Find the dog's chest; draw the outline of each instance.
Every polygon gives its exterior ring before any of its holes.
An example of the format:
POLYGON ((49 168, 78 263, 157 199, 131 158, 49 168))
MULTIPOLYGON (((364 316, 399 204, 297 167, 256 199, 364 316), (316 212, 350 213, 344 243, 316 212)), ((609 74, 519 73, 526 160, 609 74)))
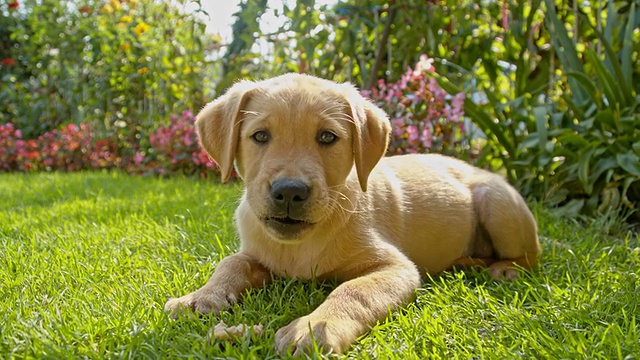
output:
POLYGON ((255 257, 274 274, 281 277, 306 280, 322 276, 324 274, 332 271, 336 268, 337 264, 335 257, 331 258, 326 256, 327 251, 326 244, 321 245, 310 241, 302 244, 290 245, 286 245, 278 244, 274 246, 270 245, 261 250, 253 251, 251 255, 255 257))

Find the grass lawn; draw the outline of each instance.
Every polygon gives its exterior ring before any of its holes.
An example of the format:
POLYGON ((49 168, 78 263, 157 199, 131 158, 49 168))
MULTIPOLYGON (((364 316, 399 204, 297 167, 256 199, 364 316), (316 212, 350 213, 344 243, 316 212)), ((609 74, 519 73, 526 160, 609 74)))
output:
MULTIPOLYGON (((191 292, 206 282, 218 261, 238 248, 232 218, 241 187, 185 178, 167 179, 132 177, 118 173, 44 174, 0 174, 0 357, 17 358, 213 358, 274 358, 273 337, 278 328, 315 308, 329 293, 333 284, 280 280, 262 290, 251 291, 242 304, 216 317, 169 319, 162 309, 167 298, 191 292), (228 324, 264 324, 266 330, 261 337, 235 339, 235 343, 207 341, 207 333, 221 318, 228 324)), ((453 358, 629 358, 640 358, 640 246, 637 233, 611 237, 604 233, 612 221, 598 218, 582 225, 575 220, 559 219, 540 207, 535 207, 544 253, 539 269, 511 283, 493 282, 485 272, 444 274, 425 283, 415 302, 377 326, 348 352, 346 358, 396 359, 453 358)))

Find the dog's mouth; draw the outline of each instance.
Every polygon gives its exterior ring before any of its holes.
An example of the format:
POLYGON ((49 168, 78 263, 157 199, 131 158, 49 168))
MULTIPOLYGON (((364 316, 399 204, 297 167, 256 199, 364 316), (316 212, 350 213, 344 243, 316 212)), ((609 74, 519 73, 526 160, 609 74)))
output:
POLYGON ((267 217, 265 220, 265 224, 270 228, 276 231, 282 238, 286 239, 290 239, 297 238, 300 233, 313 225, 313 223, 304 220, 292 218, 287 216, 288 217, 267 217))
POLYGON ((289 225, 310 224, 310 223, 304 220, 295 219, 290 217, 270 217, 265 220, 268 222, 276 222, 280 224, 287 225, 289 225))

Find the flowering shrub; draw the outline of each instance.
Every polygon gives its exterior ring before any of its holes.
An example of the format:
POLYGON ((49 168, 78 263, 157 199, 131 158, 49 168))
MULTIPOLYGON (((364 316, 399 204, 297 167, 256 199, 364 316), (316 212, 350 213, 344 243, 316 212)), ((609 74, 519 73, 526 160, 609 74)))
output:
POLYGON ((22 133, 11 124, 0 125, 0 171, 28 171, 37 167, 41 157, 38 145, 35 140, 22 140, 22 133))
POLYGON ((463 106, 465 97, 464 92, 450 96, 440 87, 434 78, 429 76, 435 69, 432 64, 434 59, 429 59, 426 55, 422 55, 414 70, 409 67, 398 82, 390 83, 380 80, 377 87, 362 93, 367 96, 377 105, 386 111, 390 117, 392 126, 392 134, 388 154, 435 152, 448 153, 462 151, 466 142, 466 133, 463 120, 464 114, 463 106))
POLYGON ((123 165, 122 159, 119 155, 120 151, 116 142, 112 139, 98 139, 93 145, 89 154, 89 167, 93 169, 103 169, 114 168, 123 165))
POLYGON ((142 153, 138 153, 135 158, 138 164, 146 163, 148 169, 162 175, 180 172, 190 174, 200 171, 203 175, 215 168, 215 164, 209 159, 205 151, 199 146, 195 129, 193 125, 195 120, 193 113, 189 111, 184 111, 181 117, 176 116, 172 116, 169 125, 160 127, 149 136, 151 146, 146 157, 142 153))
POLYGON ((48 170, 76 171, 87 168, 90 156, 89 151, 91 143, 91 134, 86 124, 77 125, 73 124, 69 124, 61 127, 59 130, 54 130, 41 135, 38 139, 41 149, 42 165, 48 170))
POLYGON ((86 169, 105 169, 118 168, 130 173, 167 175, 180 173, 187 174, 198 174, 204 177, 216 171, 215 163, 209 159, 204 150, 199 147, 194 125, 195 118, 191 112, 185 112, 180 116, 172 116, 168 126, 161 126, 148 137, 136 136, 126 138, 130 143, 124 144, 116 136, 105 138, 96 138, 87 124, 69 124, 43 134, 36 140, 23 140, 21 131, 11 123, 0 125, 0 171, 30 171, 35 170, 58 171, 74 171, 86 169))

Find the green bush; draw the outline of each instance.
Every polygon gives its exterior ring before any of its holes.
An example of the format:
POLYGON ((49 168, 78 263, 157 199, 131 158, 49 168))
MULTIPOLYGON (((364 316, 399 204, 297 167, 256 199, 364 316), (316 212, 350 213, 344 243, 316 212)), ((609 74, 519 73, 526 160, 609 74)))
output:
MULTIPOLYGON (((635 3, 624 4, 612 0, 603 5, 605 10, 572 8, 558 1, 533 2, 529 13, 510 8, 509 20, 516 24, 526 24, 520 34, 514 32, 511 39, 518 39, 519 54, 507 63, 516 65, 504 72, 506 76, 482 80, 482 74, 472 73, 473 84, 480 84, 477 88, 466 86, 469 95, 465 101, 465 112, 486 134, 488 141, 483 160, 503 168, 510 181, 516 185, 525 196, 541 200, 549 205, 560 206, 566 214, 592 214, 596 212, 622 212, 629 216, 637 211, 640 200, 640 128, 638 75, 640 68, 630 65, 637 61, 639 38, 634 32, 640 24, 635 3), (531 47, 550 48, 544 55, 526 50, 531 47), (547 82, 538 82, 540 72, 546 73, 547 82), (484 101, 474 101, 473 94, 484 96, 484 101), (598 30, 598 23, 604 28, 603 33, 598 30)), ((440 77, 439 82, 449 93, 461 90, 450 78, 440 77)))
POLYGON ((72 2, 63 0, 25 0, 13 5, 0 3, 0 42, 9 45, 0 55, 12 61, 0 64, 0 123, 10 122, 22 130, 26 138, 34 138, 43 133, 57 128, 60 124, 90 122, 98 130, 114 133, 123 128, 152 127, 155 122, 168 120, 170 115, 188 109, 199 108, 205 101, 204 91, 207 87, 204 68, 207 64, 204 57, 204 24, 198 21, 196 16, 183 14, 170 1, 136 0, 81 0, 72 2))
MULTIPOLYGON (((519 147, 523 152, 519 162, 527 168, 537 169, 531 176, 521 179, 523 186, 544 195, 550 202, 562 205, 565 212, 572 214, 579 213, 592 214, 596 212, 623 211, 628 215, 637 211, 640 198, 640 91, 637 83, 633 83, 633 70, 630 65, 633 60, 633 32, 637 25, 635 4, 631 5, 628 18, 615 21, 614 2, 609 1, 609 22, 604 34, 592 28, 604 53, 601 57, 593 47, 588 47, 580 54, 576 51, 564 25, 560 20, 550 0, 547 0, 548 11, 546 22, 555 33, 554 44, 557 55, 568 77, 567 90, 555 105, 539 110, 536 127, 519 147), (621 43, 620 51, 616 52, 613 44, 621 43), (612 35, 615 31, 621 40, 616 42, 612 35)), ((633 218, 640 220, 640 216, 636 213, 633 218)))

